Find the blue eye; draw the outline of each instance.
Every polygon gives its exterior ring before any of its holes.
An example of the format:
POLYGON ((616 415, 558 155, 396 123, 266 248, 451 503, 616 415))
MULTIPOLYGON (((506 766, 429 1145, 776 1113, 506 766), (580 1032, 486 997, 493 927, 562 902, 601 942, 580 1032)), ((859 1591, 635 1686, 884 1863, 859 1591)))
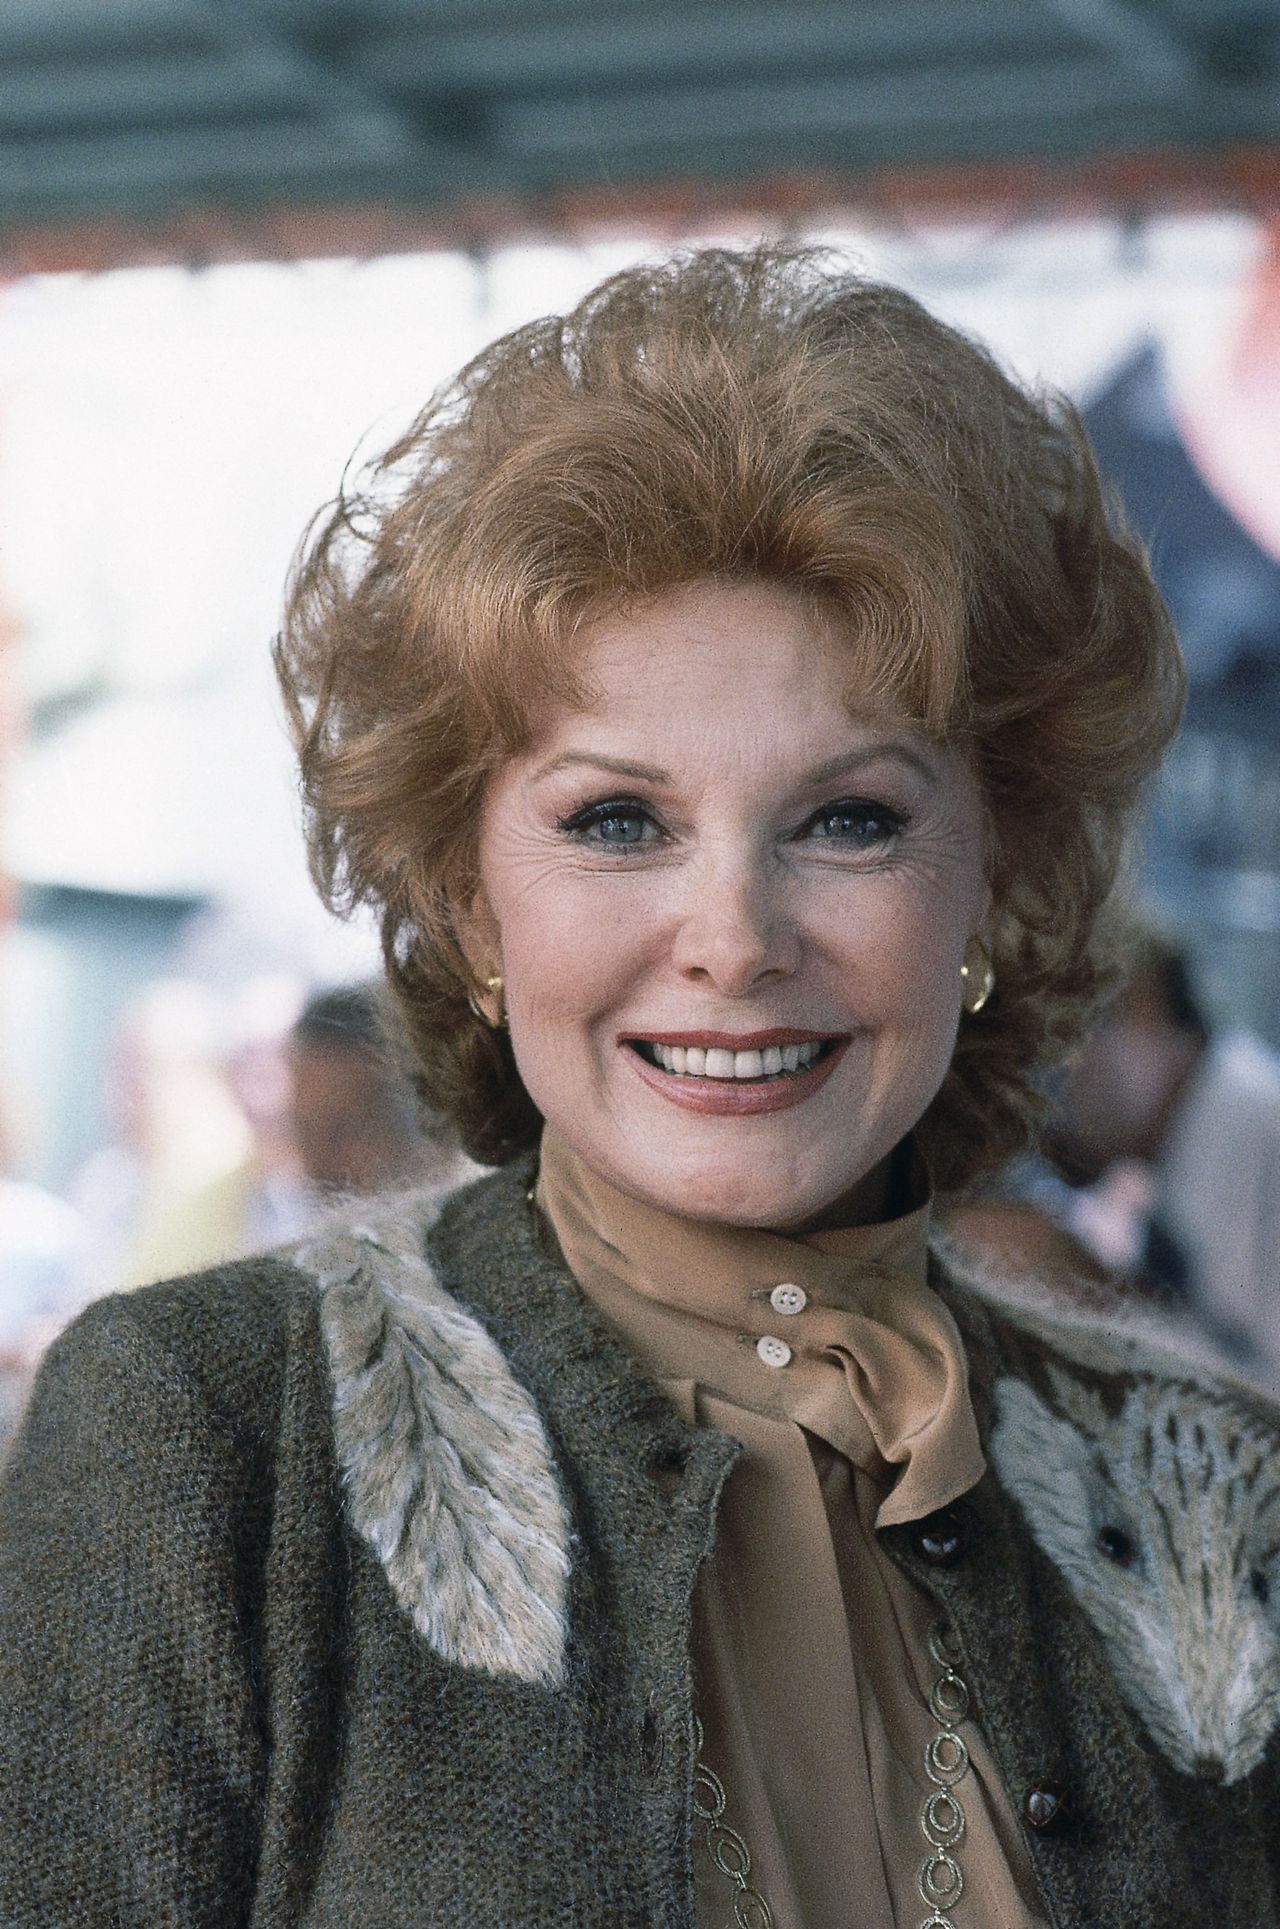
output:
POLYGON ((894 840, 904 829, 907 821, 903 814, 887 806, 867 800, 847 799, 823 808, 809 820, 805 830, 815 837, 862 849, 880 847, 894 840))
POLYGON ((610 800, 589 806, 558 821, 558 829, 580 841, 617 848, 633 847, 649 842, 657 829, 645 808, 629 800, 610 800))

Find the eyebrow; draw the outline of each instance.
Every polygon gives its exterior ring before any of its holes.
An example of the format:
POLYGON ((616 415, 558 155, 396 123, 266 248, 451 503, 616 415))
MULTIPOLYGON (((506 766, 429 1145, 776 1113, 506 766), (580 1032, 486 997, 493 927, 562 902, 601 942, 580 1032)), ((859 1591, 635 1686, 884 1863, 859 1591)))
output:
POLYGON ((898 761, 908 766, 928 783, 937 783, 939 774, 937 766, 927 753, 906 742, 893 740, 868 747, 864 750, 839 754, 809 773, 806 781, 819 786, 853 768, 886 760, 898 761))
POLYGON ((553 757, 535 771, 533 780, 537 782, 566 768, 588 766, 613 774, 659 785, 670 784, 670 774, 659 768, 621 759, 612 758, 590 752, 569 750, 553 757))
MULTIPOLYGON (((904 763, 929 784, 938 782, 938 770, 928 756, 909 743, 893 740, 858 751, 840 753, 804 775, 801 784, 819 786, 856 768, 888 759, 904 763)), ((585 751, 567 750, 550 759, 536 770, 533 777, 535 783, 567 768, 588 767, 657 786, 667 786, 673 781, 670 773, 659 767, 585 751)))

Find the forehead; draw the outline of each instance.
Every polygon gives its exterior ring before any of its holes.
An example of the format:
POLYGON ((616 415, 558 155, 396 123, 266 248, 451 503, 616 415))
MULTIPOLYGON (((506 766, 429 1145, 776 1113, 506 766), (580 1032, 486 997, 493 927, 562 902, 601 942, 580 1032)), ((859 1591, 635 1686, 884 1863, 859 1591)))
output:
POLYGON ((582 626, 574 640, 573 655, 579 693, 572 705, 555 706, 560 719, 594 717, 617 725, 655 713, 676 716, 690 702, 722 712, 754 711, 761 719, 781 713, 823 734, 854 717, 916 727, 902 707, 879 690, 864 648, 831 608, 784 586, 762 581, 693 583, 640 604, 610 612, 582 626))

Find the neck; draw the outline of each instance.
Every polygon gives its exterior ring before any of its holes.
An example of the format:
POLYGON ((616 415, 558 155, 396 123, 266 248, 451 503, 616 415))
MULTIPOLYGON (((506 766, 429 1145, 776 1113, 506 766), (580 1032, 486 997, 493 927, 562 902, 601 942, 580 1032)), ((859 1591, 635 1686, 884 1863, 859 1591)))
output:
POLYGON ((789 1221, 768 1229, 793 1235, 801 1235, 856 1226, 877 1224, 911 1209, 910 1148, 904 1142, 867 1174, 823 1208, 799 1221, 789 1221))
POLYGON ((628 1191, 626 1187, 595 1172, 588 1161, 574 1151, 549 1125, 544 1132, 538 1192, 540 1204, 544 1204, 542 1174, 552 1165, 562 1181, 570 1173, 574 1189, 598 1202, 609 1196, 631 1214, 658 1214, 674 1225, 686 1227, 689 1236, 720 1236, 750 1239, 763 1236, 799 1240, 832 1233, 900 1224, 928 1203, 931 1190, 928 1173, 910 1138, 904 1140, 871 1170, 815 1212, 766 1224, 731 1224, 683 1213, 676 1207, 660 1207, 628 1191))

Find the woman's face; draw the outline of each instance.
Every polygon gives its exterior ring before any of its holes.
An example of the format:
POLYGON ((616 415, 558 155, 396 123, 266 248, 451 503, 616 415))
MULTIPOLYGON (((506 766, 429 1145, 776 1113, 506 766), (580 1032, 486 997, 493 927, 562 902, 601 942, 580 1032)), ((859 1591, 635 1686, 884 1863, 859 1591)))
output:
POLYGON ((790 1229, 882 1210, 885 1160, 936 1094, 953 1051, 960 1009, 962 951, 986 916, 981 799, 966 763, 903 719, 848 710, 849 648, 794 595, 765 583, 706 583, 595 625, 583 639, 593 696, 587 708, 558 707, 540 718, 530 744, 495 773, 486 800, 480 843, 481 894, 464 934, 478 972, 502 971, 515 1060, 534 1102, 590 1168, 634 1197, 685 1217, 790 1229))

